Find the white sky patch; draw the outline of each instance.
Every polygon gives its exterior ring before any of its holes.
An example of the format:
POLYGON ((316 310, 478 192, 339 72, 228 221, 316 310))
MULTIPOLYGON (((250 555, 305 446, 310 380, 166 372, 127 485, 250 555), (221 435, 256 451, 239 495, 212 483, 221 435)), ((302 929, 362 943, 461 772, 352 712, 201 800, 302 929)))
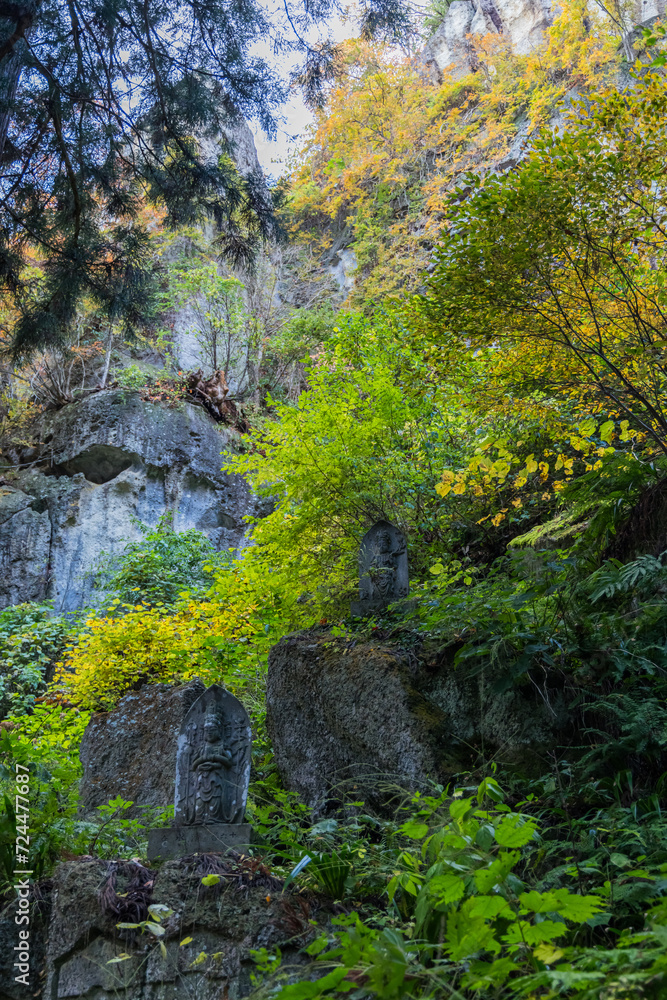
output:
POLYGON ((297 149, 303 140, 307 126, 313 122, 313 114, 305 105, 298 91, 294 91, 292 98, 280 109, 280 116, 283 120, 279 122, 278 130, 275 140, 269 140, 255 123, 249 123, 254 136, 259 161, 267 177, 278 178, 284 171, 289 154, 297 149))
MULTIPOLYGON (((267 177, 277 179, 284 172, 289 155, 298 149, 303 141, 307 126, 313 122, 313 115, 304 103, 299 90, 295 87, 290 98, 278 111, 278 128, 275 140, 268 140, 256 122, 248 122, 254 135, 259 161, 267 177)), ((276 57, 268 44, 253 45, 253 54, 263 57, 268 63, 277 68, 281 75, 286 78, 303 57, 281 55, 276 57)), ((356 22, 337 16, 327 24, 329 37, 338 42, 357 36, 356 22)))

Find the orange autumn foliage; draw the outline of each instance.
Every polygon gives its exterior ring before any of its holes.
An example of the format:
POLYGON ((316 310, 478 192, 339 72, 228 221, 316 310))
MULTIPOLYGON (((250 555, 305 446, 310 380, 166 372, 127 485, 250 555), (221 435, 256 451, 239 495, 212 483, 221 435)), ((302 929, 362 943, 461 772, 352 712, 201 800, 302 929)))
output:
POLYGON ((295 240, 312 244, 322 253, 341 235, 354 245, 358 266, 353 301, 370 306, 395 292, 414 290, 445 224, 442 208, 446 194, 463 181, 468 171, 484 172, 519 154, 521 146, 551 119, 571 88, 587 90, 615 71, 619 59, 613 25, 601 11, 594 24, 583 0, 567 0, 546 38, 544 48, 529 55, 513 55, 502 35, 470 36, 479 70, 456 80, 445 72, 442 82, 435 82, 418 60, 401 58, 386 46, 355 40, 344 43, 334 82, 289 176, 288 222, 295 240))

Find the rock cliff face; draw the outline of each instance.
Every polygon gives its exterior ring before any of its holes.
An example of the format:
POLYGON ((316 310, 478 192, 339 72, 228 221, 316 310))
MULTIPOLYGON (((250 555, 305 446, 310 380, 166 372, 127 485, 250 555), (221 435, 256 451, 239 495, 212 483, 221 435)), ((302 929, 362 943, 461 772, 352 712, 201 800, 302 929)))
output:
MULTIPOLYGON (((477 69, 472 47, 468 35, 496 33, 507 39, 513 52, 520 55, 532 52, 542 43, 546 29, 550 26, 558 11, 558 5, 550 0, 452 0, 445 17, 422 51, 422 60, 438 75, 446 71, 453 79, 458 79, 477 69)), ((628 34, 635 26, 665 15, 665 0, 635 0, 631 10, 624 9, 622 16, 625 20, 624 29, 628 34)), ((591 0, 591 10, 597 9, 591 0)))
MULTIPOLYGON (((184 303, 172 315, 174 356, 180 368, 196 370, 201 367, 206 371, 211 367, 210 353, 202 344, 202 315, 207 309, 206 299, 202 297, 198 309, 193 302, 184 303)), ((226 123, 224 132, 239 174, 252 185, 257 198, 265 203, 268 211, 271 204, 271 196, 258 157, 253 135, 246 121, 241 117, 226 123)), ((246 367, 247 357, 247 345, 242 337, 232 338, 230 353, 231 364, 226 365, 226 375, 232 394, 246 389, 247 375, 246 367)), ((202 144, 205 154, 215 162, 220 154, 220 143, 208 140, 202 144)), ((250 281, 252 276, 241 266, 233 273, 245 285, 250 281)))
POLYGON ((551 24, 553 6, 549 0, 453 0, 443 21, 425 47, 422 54, 423 61, 438 72, 447 71, 455 80, 476 69, 473 51, 467 36, 474 34, 498 33, 507 37, 514 52, 524 54, 534 50, 542 42, 546 28, 551 24))
POLYGON ((57 611, 68 611, 83 606, 91 595, 94 569, 102 554, 117 555, 128 541, 140 538, 137 520, 153 527, 165 512, 173 513, 175 530, 199 529, 207 535, 217 549, 237 547, 245 530, 243 518, 254 509, 251 493, 243 477, 222 473, 223 455, 239 448, 242 436, 230 428, 214 422, 203 409, 184 402, 176 408, 144 402, 134 393, 119 390, 97 393, 45 417, 38 434, 42 445, 34 468, 13 473, 0 488, 0 606, 27 601, 53 599, 57 611))

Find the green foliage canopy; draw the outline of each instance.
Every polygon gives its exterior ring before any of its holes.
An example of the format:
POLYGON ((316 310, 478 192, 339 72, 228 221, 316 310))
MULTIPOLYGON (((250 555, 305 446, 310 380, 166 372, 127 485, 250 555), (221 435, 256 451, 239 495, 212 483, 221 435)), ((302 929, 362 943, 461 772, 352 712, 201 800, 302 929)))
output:
POLYGON ((565 133, 539 139, 524 163, 504 176, 468 177, 468 187, 451 198, 448 233, 436 252, 436 265, 423 296, 416 301, 415 320, 425 324, 425 339, 432 345, 476 348, 493 342, 510 354, 516 371, 507 375, 523 395, 535 388, 570 399, 573 408, 604 406, 627 418, 633 428, 652 438, 656 446, 667 453, 667 417, 664 407, 666 380, 667 287, 665 281, 667 198, 664 169, 667 146, 667 90, 661 69, 650 69, 637 74, 629 91, 607 90, 578 105, 565 133))

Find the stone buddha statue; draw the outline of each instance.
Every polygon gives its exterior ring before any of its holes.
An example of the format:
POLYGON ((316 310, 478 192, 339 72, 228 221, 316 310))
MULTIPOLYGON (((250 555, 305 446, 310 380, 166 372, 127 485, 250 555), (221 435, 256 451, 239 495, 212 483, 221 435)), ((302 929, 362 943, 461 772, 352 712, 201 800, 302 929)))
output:
POLYGON ((232 695, 216 685, 206 691, 191 708, 183 724, 177 757, 177 772, 175 810, 176 825, 238 824, 243 822, 249 780, 251 736, 249 720, 244 708, 232 695))

